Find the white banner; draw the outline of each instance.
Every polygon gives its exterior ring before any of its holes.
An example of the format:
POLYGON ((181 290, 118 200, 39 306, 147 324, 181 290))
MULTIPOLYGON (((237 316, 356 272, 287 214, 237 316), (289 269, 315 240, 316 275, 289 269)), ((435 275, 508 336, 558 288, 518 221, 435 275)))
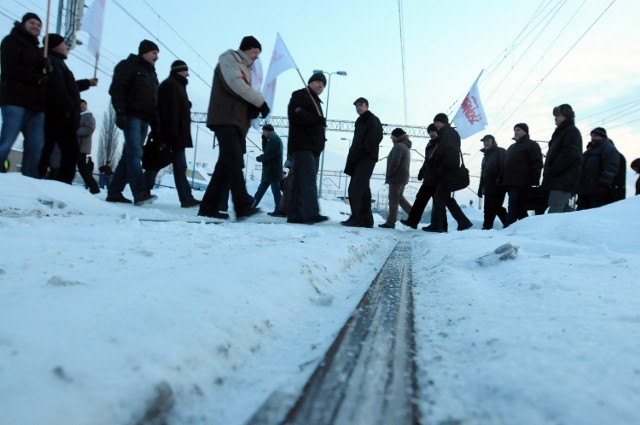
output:
POLYGON ((80 26, 80 30, 89 34, 89 41, 87 47, 90 52, 96 57, 99 55, 103 30, 103 26, 106 0, 94 0, 88 10, 83 16, 80 26))
POLYGON ((485 129, 488 123, 486 116, 480 97, 477 85, 480 77, 483 71, 482 70, 478 77, 462 103, 459 110, 454 117, 453 121, 459 134, 462 139, 469 137, 485 129))
POLYGON ((271 60, 263 88, 262 92, 266 102, 272 112, 274 108, 274 101, 276 85, 276 80, 278 75, 287 70, 292 68, 297 69, 296 65, 279 33, 278 32, 271 60))

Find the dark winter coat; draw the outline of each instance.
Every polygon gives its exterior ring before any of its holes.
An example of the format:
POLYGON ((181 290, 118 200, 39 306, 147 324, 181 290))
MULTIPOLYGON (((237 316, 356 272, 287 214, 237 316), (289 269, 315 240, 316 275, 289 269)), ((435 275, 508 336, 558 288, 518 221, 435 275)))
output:
POLYGON ((435 186, 437 183, 437 178, 435 173, 429 165, 430 164, 430 160, 438 144, 438 137, 429 141, 425 148, 425 158, 422 166, 418 173, 418 180, 423 180, 423 185, 431 186, 435 186))
MULTIPOLYGON (((250 69, 254 61, 243 52, 229 49, 219 56, 219 60, 215 69, 207 118, 207 127, 215 131, 215 126, 232 126, 237 128, 245 138, 250 126, 251 119, 256 118, 258 114, 258 109, 264 102, 264 98, 261 93, 252 88, 251 70, 250 69)), ((243 146, 243 153, 247 147, 243 146)))
POLYGON ((461 150, 461 140, 458 132, 449 125, 446 125, 438 131, 437 146, 430 158, 428 166, 438 182, 444 181, 454 173, 460 166, 461 150))
POLYGON ((401 135, 398 141, 394 142, 394 145, 387 158, 387 166, 385 183, 390 184, 407 184, 409 180, 410 168, 410 151, 412 143, 406 134, 402 136, 401 135))
POLYGON ((23 107, 29 110, 39 112, 44 111, 45 105, 46 84, 47 80, 43 70, 44 59, 39 47, 38 39, 26 30, 21 23, 16 22, 11 32, 3 40, 0 46, 0 63, 1 67, 0 84, 0 105, 11 105, 23 107))
POLYGON ((539 185, 541 172, 543 166, 541 149, 537 142, 531 140, 529 135, 525 135, 507 148, 505 159, 502 183, 505 186, 535 186, 539 185))
POLYGON ((577 190, 580 178, 583 146, 581 134, 574 124, 574 120, 567 120, 556 128, 549 143, 549 147, 544 167, 542 186, 549 191, 554 190, 573 193, 577 190))
POLYGON ((173 71, 168 78, 161 83, 159 87, 158 104, 158 115, 160 126, 160 133, 162 140, 175 149, 181 149, 193 147, 191 133, 191 103, 186 92, 187 79, 173 71))
POLYGON ((261 181, 264 182, 282 181, 283 165, 283 144, 280 137, 276 133, 272 133, 268 139, 262 141, 262 146, 263 154, 256 157, 257 161, 262 163, 262 170, 261 181))
POLYGON ((583 154, 581 174, 579 186, 577 194, 592 195, 599 192, 598 187, 600 185, 603 191, 610 192, 613 187, 614 181, 619 172, 620 154, 609 139, 589 142, 588 148, 583 154))
POLYGON ((128 58, 118 63, 114 70, 112 81, 109 91, 111 98, 112 104, 117 114, 139 118, 149 123, 156 120, 156 114, 159 84, 154 66, 145 60, 142 56, 130 54, 128 58))
POLYGON ((326 121, 322 114, 321 101, 317 95, 310 89, 304 88, 293 92, 288 107, 289 132, 288 135, 288 152, 310 151, 317 156, 324 150, 326 138, 325 135, 325 127, 326 121))
POLYGON ((76 133, 78 137, 78 141, 80 150, 80 153, 87 154, 91 154, 92 146, 92 135, 95 131, 96 123, 92 113, 88 111, 86 111, 80 115, 80 123, 76 133))
POLYGON ((70 69, 67 66, 65 62, 66 57, 62 54, 56 51, 49 51, 49 59, 52 69, 49 74, 49 78, 46 95, 46 120, 54 123, 62 121, 67 121, 75 130, 79 127, 80 119, 80 92, 74 76, 70 69))
POLYGON ((506 149, 498 147, 495 143, 493 147, 489 149, 484 148, 480 150, 484 155, 481 165, 481 173, 478 191, 478 193, 482 195, 493 194, 498 194, 505 190, 502 185, 503 172, 506 155, 506 149))
POLYGON ((346 175, 352 175, 356 165, 360 160, 367 159, 377 162, 379 155, 379 146, 383 137, 383 129, 380 120, 372 112, 367 110, 363 114, 359 116, 355 123, 355 127, 353 139, 347 158, 345 169, 346 175))

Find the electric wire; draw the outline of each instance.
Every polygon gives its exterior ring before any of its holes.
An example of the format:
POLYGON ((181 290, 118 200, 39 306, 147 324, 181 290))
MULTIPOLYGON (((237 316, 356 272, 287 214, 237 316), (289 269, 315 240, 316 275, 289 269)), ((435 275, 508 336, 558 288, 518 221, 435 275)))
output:
POLYGON ((503 122, 497 129, 501 129, 508 120, 517 112, 528 99, 539 87, 546 79, 563 61, 569 54, 586 35, 604 15, 617 0, 612 0, 609 4, 596 18, 570 47, 541 79, 526 96, 520 103, 503 122))

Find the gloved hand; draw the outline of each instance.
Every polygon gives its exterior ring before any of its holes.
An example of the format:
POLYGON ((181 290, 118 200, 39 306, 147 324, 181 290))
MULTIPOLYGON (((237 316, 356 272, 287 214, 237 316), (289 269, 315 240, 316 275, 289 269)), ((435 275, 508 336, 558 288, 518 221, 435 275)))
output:
POLYGON ((606 184, 602 183, 598 183, 596 187, 596 191, 595 192, 597 197, 602 198, 606 197, 608 195, 609 189, 609 188, 606 184))
POLYGON ((50 74, 53 70, 53 68, 48 58, 42 58, 41 61, 41 65, 44 74, 50 74))
POLYGON ((423 179, 423 170, 420 170, 418 173, 417 177, 418 181, 422 181, 423 179))
POLYGON ((127 124, 127 116, 124 114, 118 113, 116 116, 116 125, 119 129, 123 130, 126 128, 127 124))
POLYGON ((479 198, 483 198, 483 195, 482 190, 479 189, 478 192, 478 196, 479 198))
POLYGON ((266 103, 267 102, 263 102, 263 104, 259 107, 259 111, 262 117, 264 118, 269 114, 270 110, 270 109, 266 103))
POLYGON ((256 161, 261 162, 262 162, 263 158, 263 155, 262 154, 256 157, 256 161))
POLYGON ((323 127, 327 127, 326 117, 321 117, 321 123, 323 127))

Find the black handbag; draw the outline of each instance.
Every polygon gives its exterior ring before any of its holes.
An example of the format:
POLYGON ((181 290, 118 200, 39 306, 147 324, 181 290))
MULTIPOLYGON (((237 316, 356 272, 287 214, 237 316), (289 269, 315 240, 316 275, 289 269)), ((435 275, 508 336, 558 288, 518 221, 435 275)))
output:
POLYGON ((445 184, 446 184, 448 189, 452 192, 456 191, 461 190, 469 186, 470 182, 469 170, 465 166, 463 157, 460 151, 461 162, 461 166, 450 174, 446 180, 445 184))
POLYGON ((171 148, 159 138, 155 136, 152 131, 148 136, 145 145, 143 146, 142 167, 147 170, 159 170, 171 164, 173 160, 173 152, 171 148))

